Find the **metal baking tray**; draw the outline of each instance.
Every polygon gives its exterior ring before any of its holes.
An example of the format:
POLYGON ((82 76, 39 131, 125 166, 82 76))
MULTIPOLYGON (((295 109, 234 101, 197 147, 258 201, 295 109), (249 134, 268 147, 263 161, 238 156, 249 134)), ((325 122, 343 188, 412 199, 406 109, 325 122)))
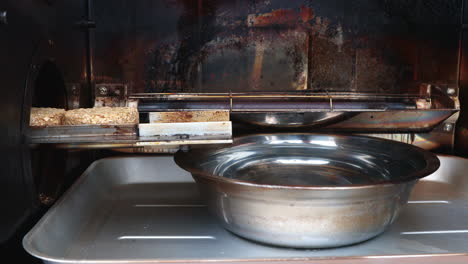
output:
MULTIPOLYGON (((225 134, 196 134, 198 131, 193 134, 173 134, 175 135, 166 134, 140 137, 138 125, 63 125, 65 126, 33 127, 29 127, 29 142, 31 146, 36 146, 39 144, 47 144, 55 146, 56 148, 73 149, 78 149, 139 148, 159 146, 173 146, 186 145, 209 144, 223 144, 232 143, 231 135, 229 133, 225 134)), ((225 127, 231 128, 230 122, 225 127)), ((158 127, 161 132, 165 128, 158 127)))
POLYGON ((36 127, 30 127, 30 138, 33 143, 44 143, 69 142, 76 138, 85 138, 89 140, 94 137, 123 138, 132 139, 136 138, 138 125, 64 125, 62 126, 36 127))
POLYGON ((434 174, 425 178, 417 184, 407 205, 396 222, 384 234, 365 242, 345 247, 317 250, 305 250, 281 248, 263 245, 243 239, 226 231, 208 214, 207 209, 200 201, 197 188, 190 175, 175 165, 171 156, 147 157, 129 157, 104 159, 93 163, 65 195, 53 206, 24 238, 23 245, 26 251, 47 263, 140 263, 265 263, 269 262, 294 263, 468 263, 468 178, 465 171, 468 166, 468 160, 441 155, 441 168, 434 174))

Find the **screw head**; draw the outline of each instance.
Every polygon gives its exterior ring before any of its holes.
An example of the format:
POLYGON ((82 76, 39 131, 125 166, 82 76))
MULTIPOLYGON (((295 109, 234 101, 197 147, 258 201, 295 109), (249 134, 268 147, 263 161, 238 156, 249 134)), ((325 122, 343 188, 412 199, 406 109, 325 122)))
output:
POLYGON ((443 129, 445 132, 449 132, 452 131, 453 128, 453 124, 451 123, 446 123, 445 125, 444 123, 443 129))
POLYGON ((107 87, 103 86, 102 86, 98 88, 99 94, 102 95, 107 95, 108 91, 107 87))
POLYGON ((78 87, 76 85, 72 85, 71 89, 72 95, 78 95, 79 93, 78 87))
POLYGON ((183 134, 179 136, 179 138, 184 140, 185 139, 189 139, 189 135, 187 134, 183 134))
POLYGON ((447 88, 447 94, 450 95, 454 95, 456 92, 455 88, 447 88))
POLYGON ((182 145, 179 147, 182 152, 188 152, 190 149, 191 148, 187 145, 182 145))

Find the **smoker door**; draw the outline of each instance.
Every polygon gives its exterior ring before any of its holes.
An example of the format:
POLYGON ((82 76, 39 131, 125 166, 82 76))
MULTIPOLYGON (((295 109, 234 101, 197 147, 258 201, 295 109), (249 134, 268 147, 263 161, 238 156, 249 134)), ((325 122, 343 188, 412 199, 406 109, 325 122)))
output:
MULTIPOLYGON (((0 153, 0 248, 4 249, 18 261, 26 255, 21 245, 21 240, 25 233, 37 220, 46 208, 39 203, 36 177, 32 168, 31 148, 27 136, 30 106, 33 102, 33 93, 45 94, 45 98, 55 98, 58 93, 46 81, 38 90, 37 79, 45 65, 56 65, 63 74, 63 83, 81 83, 85 50, 84 31, 74 26, 85 14, 85 1, 80 0, 70 1, 25 1, 7 0, 0 2, 0 153)), ((55 165, 62 165, 60 161, 54 159, 55 165)))
POLYGON ((23 111, 22 107, 25 99, 25 88, 29 66, 34 49, 40 38, 40 24, 31 16, 27 12, 36 8, 33 4, 24 5, 13 1, 1 1, 0 10, 4 15, 6 21, 0 23, 0 77, 1 81, 0 90, 0 169, 0 210, 2 214, 0 221, 0 243, 5 243, 17 230, 21 223, 28 218, 35 203, 32 178, 29 168, 28 148, 25 143, 22 133, 24 123, 23 111))

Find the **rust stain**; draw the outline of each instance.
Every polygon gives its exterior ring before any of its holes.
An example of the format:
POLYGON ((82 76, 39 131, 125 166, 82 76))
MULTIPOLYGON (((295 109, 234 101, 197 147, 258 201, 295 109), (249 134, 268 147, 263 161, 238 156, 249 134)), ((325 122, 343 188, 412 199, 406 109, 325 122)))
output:
POLYGON ((291 9, 278 9, 268 13, 264 13, 259 15, 248 15, 248 25, 252 27, 265 27, 273 25, 294 25, 298 23, 296 22, 301 22, 305 23, 313 19, 314 15, 313 11, 310 7, 301 6, 300 10, 298 11, 291 9))
MULTIPOLYGON (((132 136, 136 135, 136 130, 137 126, 135 125, 133 126, 112 126, 114 127, 116 131, 113 133, 114 135, 127 136, 132 136)), ((111 127, 110 125, 109 128, 111 127)))
POLYGON ((314 14, 313 9, 308 7, 302 6, 300 8, 300 16, 302 20, 302 22, 306 23, 314 18, 314 14))
POLYGON ((262 42, 258 42, 256 43, 255 52, 255 58, 252 73, 251 79, 252 81, 252 88, 255 90, 260 88, 260 82, 262 71, 264 58, 264 54, 265 48, 263 43, 262 42))
POLYGON ((150 123, 174 123, 195 122, 210 122, 229 121, 229 111, 182 111, 180 112, 156 112, 150 113, 150 123))
POLYGON ((122 106, 123 102, 120 98, 116 97, 96 97, 95 100, 94 106, 97 107, 102 107, 106 106, 115 107, 122 106))
POLYGON ((333 128, 356 129, 358 126, 361 131, 362 129, 373 130, 386 129, 425 130, 429 129, 437 124, 452 114, 449 112, 443 112, 435 111, 431 112, 414 110, 414 111, 383 112, 371 112, 361 113, 340 123, 329 126, 329 128, 333 128))

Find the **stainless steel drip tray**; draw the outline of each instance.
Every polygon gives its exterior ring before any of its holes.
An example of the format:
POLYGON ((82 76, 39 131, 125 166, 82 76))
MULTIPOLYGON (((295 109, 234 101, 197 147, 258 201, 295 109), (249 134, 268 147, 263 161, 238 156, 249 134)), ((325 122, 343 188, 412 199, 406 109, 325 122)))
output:
POLYGON ((352 263, 468 263, 468 179, 465 175, 468 160, 453 157, 441 156, 441 169, 417 184, 409 203, 398 219, 386 233, 362 243, 346 247, 320 250, 303 250, 272 247, 245 240, 224 230, 208 213, 206 207, 200 202, 197 188, 190 175, 178 167, 170 156, 152 157, 130 157, 105 159, 95 162, 63 197, 57 202, 25 237, 23 241, 24 248, 33 255, 49 263, 164 263, 183 262, 210 263, 218 261, 225 263, 295 262, 352 263))

